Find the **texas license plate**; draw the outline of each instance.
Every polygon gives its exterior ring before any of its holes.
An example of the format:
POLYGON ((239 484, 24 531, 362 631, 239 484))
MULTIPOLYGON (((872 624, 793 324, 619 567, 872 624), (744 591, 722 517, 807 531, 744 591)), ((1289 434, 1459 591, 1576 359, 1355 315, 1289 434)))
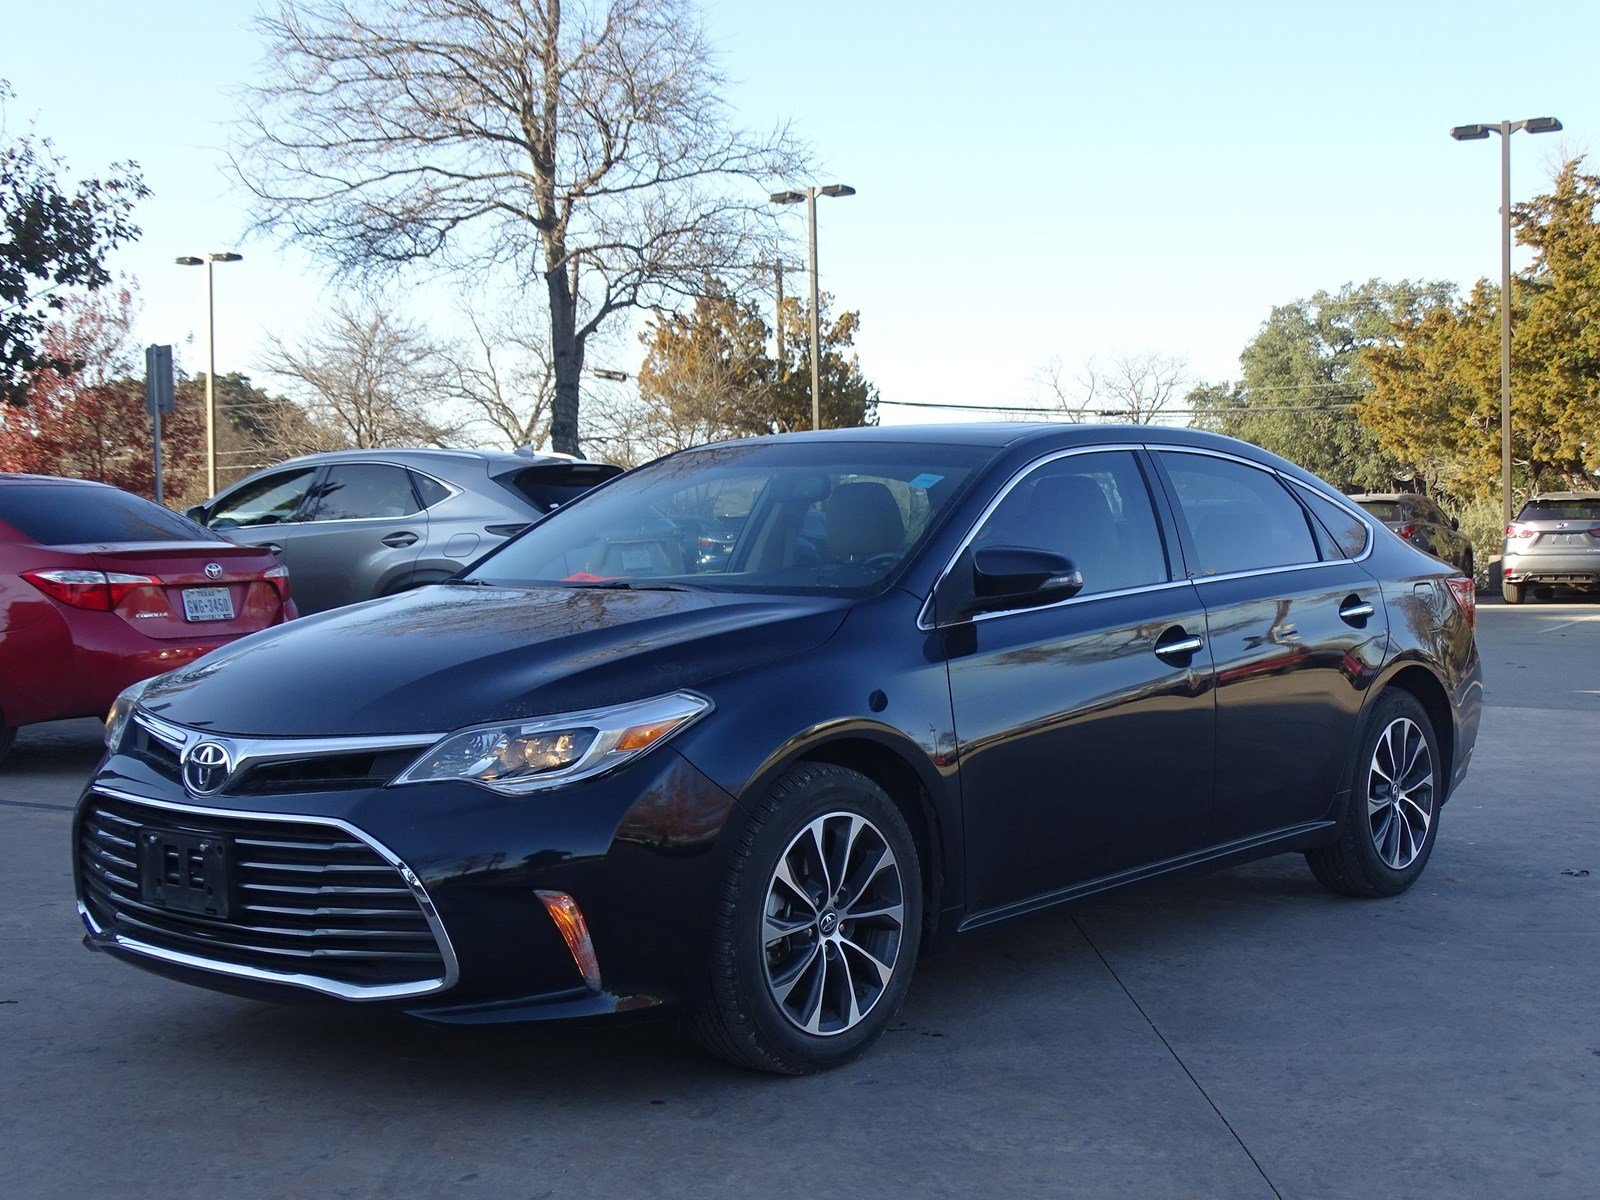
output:
POLYGON ((182 595, 186 619, 192 622, 231 620, 235 615, 230 592, 228 588, 192 588, 183 590, 182 595))
POLYGON ((137 834, 140 898, 145 904, 227 920, 230 911, 228 846, 224 838, 142 827, 137 834))

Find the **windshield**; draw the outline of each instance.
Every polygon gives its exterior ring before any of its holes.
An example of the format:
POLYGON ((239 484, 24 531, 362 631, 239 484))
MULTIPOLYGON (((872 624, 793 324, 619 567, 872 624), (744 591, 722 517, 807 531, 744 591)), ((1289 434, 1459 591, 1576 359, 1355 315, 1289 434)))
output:
POLYGON ((861 596, 874 591, 902 564, 974 472, 993 453, 967 446, 862 442, 768 443, 689 451, 646 467, 562 508, 473 568, 465 578, 490 584, 613 587, 685 586, 734 591, 768 591, 861 596))
POLYGON ((1592 499, 1531 500, 1526 503, 1519 514, 1516 520, 1535 521, 1600 521, 1600 498, 1592 499))

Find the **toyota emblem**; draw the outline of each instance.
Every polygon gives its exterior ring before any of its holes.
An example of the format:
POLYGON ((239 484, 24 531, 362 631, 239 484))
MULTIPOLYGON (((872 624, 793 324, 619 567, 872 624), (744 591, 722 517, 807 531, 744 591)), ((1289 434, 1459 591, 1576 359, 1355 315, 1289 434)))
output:
POLYGON ((186 789, 196 796, 208 796, 220 791, 227 781, 233 766, 232 757, 227 747, 215 741, 202 741, 189 748, 184 754, 182 760, 182 778, 186 789))
POLYGON ((216 580, 221 578, 223 574, 223 567, 218 563, 213 562, 206 565, 204 572, 209 579, 216 580))

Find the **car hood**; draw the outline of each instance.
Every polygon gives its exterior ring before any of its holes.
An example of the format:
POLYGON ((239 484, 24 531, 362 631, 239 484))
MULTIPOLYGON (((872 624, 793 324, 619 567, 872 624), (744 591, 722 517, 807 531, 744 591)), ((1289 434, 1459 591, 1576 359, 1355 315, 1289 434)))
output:
POLYGON ((442 732, 481 722, 576 710, 660 694, 812 649, 834 633, 852 602, 835 598, 748 596, 699 592, 435 586, 327 612, 248 637, 160 678, 141 697, 141 708, 181 725, 244 736, 302 736, 442 732))

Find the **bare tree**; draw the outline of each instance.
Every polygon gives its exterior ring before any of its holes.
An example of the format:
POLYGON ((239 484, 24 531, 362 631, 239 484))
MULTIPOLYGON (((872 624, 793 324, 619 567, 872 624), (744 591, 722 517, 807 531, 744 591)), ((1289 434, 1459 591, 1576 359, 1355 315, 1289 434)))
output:
POLYGON ((547 297, 554 380, 551 439, 557 451, 579 450, 579 383, 587 341, 613 313, 674 294, 691 297, 707 274, 768 257, 774 221, 762 184, 799 171, 803 156, 783 129, 761 138, 731 126, 722 96, 726 85, 690 0, 282 0, 275 15, 262 22, 273 43, 268 80, 256 89, 236 170, 259 199, 263 223, 323 247, 339 265, 371 272, 425 259, 479 271, 505 265, 541 275, 547 297))
POLYGON ((419 328, 368 305, 358 308, 341 305, 333 312, 320 335, 295 343, 273 336, 261 369, 278 377, 300 410, 292 420, 277 422, 267 435, 274 453, 290 454, 342 448, 370 448, 407 445, 446 445, 460 435, 460 425, 449 418, 454 396, 454 367, 448 355, 419 328))
POLYGON ((1034 378, 1035 385, 1070 421, 1105 420, 1144 425, 1157 423, 1174 402, 1181 399, 1193 382, 1185 359, 1152 352, 1119 352, 1106 361, 1091 359, 1074 379, 1067 379, 1061 359, 1053 359, 1034 378))
POLYGON ((464 315, 472 331, 471 344, 451 349, 454 393, 471 415, 473 424, 510 449, 542 446, 549 435, 555 380, 548 340, 534 322, 513 317, 485 318, 476 306, 468 306, 464 315))

